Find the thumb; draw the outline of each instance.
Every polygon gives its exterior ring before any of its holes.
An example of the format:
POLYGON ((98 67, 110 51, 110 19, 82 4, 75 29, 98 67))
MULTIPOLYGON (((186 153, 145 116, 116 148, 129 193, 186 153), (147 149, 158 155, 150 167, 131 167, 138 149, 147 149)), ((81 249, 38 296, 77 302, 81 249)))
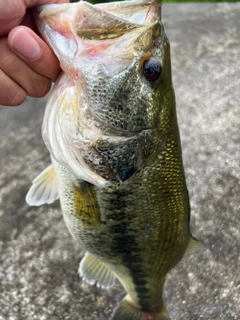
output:
POLYGON ((59 61, 58 60, 51 49, 49 47, 38 35, 29 28, 24 26, 18 26, 11 30, 8 36, 8 44, 12 51, 14 52, 23 60, 34 70, 41 75, 48 78, 55 80, 58 75, 60 71, 59 61))

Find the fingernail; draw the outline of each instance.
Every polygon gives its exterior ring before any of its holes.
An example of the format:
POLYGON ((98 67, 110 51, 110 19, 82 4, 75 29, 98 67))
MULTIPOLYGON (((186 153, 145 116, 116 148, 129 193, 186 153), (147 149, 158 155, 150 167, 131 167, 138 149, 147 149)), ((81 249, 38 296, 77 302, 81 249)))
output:
POLYGON ((10 40, 10 44, 15 51, 20 55, 29 60, 33 60, 37 59, 40 55, 42 51, 37 41, 25 30, 21 28, 19 28, 13 35, 10 40))

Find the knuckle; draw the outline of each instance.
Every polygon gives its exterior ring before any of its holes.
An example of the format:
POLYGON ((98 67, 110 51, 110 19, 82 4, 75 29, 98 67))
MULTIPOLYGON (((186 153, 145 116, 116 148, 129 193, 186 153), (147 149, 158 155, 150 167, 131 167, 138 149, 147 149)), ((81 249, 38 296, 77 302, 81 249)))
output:
POLYGON ((37 98, 43 97, 50 91, 51 87, 51 80, 48 78, 46 78, 39 76, 38 79, 35 80, 31 87, 28 91, 28 95, 37 98))
POLYGON ((15 55, 9 48, 7 44, 7 39, 3 37, 0 42, 0 48, 1 52, 0 59, 1 68, 4 70, 9 70, 9 72, 15 72, 17 71, 19 66, 18 64, 18 60, 15 55))
POLYGON ((27 94, 25 90, 15 82, 7 75, 0 69, 0 86, 1 90, 0 97, 0 104, 7 106, 15 106, 19 105, 23 103, 27 96, 27 94))
POLYGON ((17 96, 16 94, 13 98, 12 96, 11 105, 14 106, 18 106, 22 104, 26 99, 27 95, 25 91, 24 93, 23 90, 20 94, 19 92, 17 96))

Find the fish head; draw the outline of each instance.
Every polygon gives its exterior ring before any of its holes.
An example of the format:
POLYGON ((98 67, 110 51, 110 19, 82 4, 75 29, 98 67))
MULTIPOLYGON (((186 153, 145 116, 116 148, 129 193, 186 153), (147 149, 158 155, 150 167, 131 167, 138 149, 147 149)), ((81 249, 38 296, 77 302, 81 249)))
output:
POLYGON ((166 98, 166 92, 172 88, 171 83, 169 45, 160 20, 161 8, 161 2, 157 1, 136 0, 132 1, 93 5, 83 1, 74 4, 48 5, 39 7, 36 13, 36 19, 38 27, 42 35, 58 57, 63 71, 56 83, 46 109, 43 125, 43 138, 54 159, 72 171, 74 175, 99 187, 126 182, 139 170, 155 160, 161 141, 161 136, 159 132, 161 115, 166 98))

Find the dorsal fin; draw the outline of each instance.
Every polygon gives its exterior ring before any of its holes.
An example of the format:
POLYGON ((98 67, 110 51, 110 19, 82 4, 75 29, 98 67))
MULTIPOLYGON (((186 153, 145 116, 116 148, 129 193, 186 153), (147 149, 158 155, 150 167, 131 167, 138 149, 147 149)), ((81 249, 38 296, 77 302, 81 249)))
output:
POLYGON ((95 257, 89 253, 87 252, 84 257, 81 261, 79 267, 79 274, 85 282, 86 282, 91 285, 92 285, 96 284, 98 288, 99 287, 105 289, 111 288, 114 285, 115 281, 115 276, 113 272, 108 268, 99 260, 95 257))
POLYGON ((32 185, 28 192, 26 196, 26 201, 28 205, 33 206, 39 206, 44 204, 48 204, 52 203, 59 198, 58 191, 58 183, 56 173, 52 165, 50 165, 43 171, 33 180, 32 185))

